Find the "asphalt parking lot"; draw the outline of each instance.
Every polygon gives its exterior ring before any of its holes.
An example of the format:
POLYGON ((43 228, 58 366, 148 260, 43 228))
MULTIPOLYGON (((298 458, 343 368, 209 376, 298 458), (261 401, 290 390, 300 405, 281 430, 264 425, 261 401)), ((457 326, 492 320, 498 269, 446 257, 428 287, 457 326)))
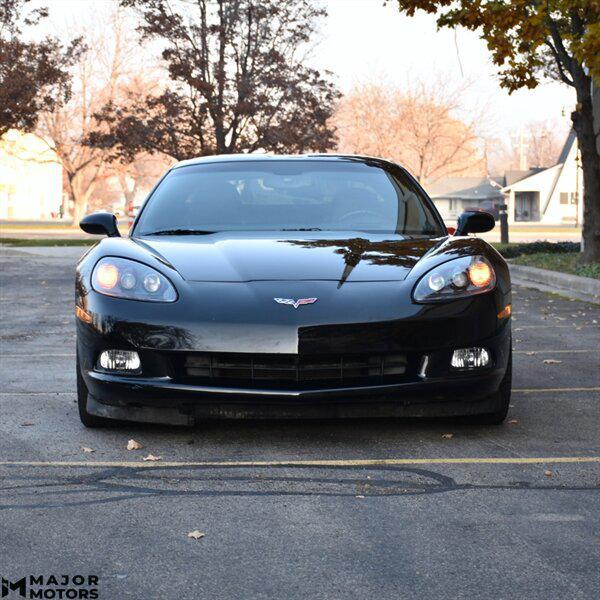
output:
POLYGON ((517 286, 514 296, 514 393, 508 422, 500 427, 467 426, 450 421, 325 421, 211 422, 192 428, 129 425, 117 429, 85 430, 77 417, 74 362, 73 265, 82 248, 3 249, 0 264, 1 349, 0 428, 0 573, 12 581, 31 574, 98 575, 99 598, 279 598, 599 598, 600 590, 600 307, 517 286), (126 451, 129 438, 144 444, 142 450, 126 451), (158 462, 142 462, 147 453, 162 457, 158 462), (187 538, 194 529, 206 534, 200 539, 187 538))

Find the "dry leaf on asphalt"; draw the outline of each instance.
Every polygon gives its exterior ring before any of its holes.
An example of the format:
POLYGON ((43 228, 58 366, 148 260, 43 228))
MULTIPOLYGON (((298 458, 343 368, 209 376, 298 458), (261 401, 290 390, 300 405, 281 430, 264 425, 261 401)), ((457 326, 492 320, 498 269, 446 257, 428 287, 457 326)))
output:
POLYGON ((95 450, 89 447, 83 446, 82 445, 82 449, 84 453, 93 453, 95 450))
POLYGON ((206 534, 198 530, 195 530, 187 534, 187 537, 190 538, 198 540, 199 539, 203 538, 205 535, 206 534))
POLYGON ((552 477, 553 473, 551 470, 546 470, 544 473, 544 475, 548 477, 552 477))
POLYGON ((127 450, 138 450, 143 448, 143 445, 136 441, 137 440, 130 439, 127 444, 127 450))
POLYGON ((518 420, 516 419, 512 419, 506 422, 509 424, 518 424, 518 420))
POLYGON ((158 461, 162 459, 162 457, 153 455, 154 454, 149 454, 141 460, 146 461, 158 461))
POLYGON ((441 437, 445 439, 451 439, 453 437, 453 433, 443 433, 441 437))
POLYGON ((561 360, 551 359, 544 359, 543 362, 545 364, 561 364, 562 362, 561 360))

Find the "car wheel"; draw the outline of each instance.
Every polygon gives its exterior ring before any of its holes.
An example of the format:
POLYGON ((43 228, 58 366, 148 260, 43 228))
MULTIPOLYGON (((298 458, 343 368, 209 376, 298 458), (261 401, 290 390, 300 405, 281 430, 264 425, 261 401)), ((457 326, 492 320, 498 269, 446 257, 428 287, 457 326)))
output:
POLYGON ((512 348, 509 355, 506 372, 497 393, 499 409, 495 412, 478 415, 474 415, 467 417, 468 422, 476 424, 493 425, 498 425, 503 423, 508 413, 511 395, 512 379, 512 348))
POLYGON ((90 414, 87 410, 87 401, 89 393, 81 372, 79 357, 77 354, 76 364, 77 386, 78 408, 80 419, 84 426, 90 428, 94 428, 111 426, 115 423, 109 419, 107 419, 90 414))

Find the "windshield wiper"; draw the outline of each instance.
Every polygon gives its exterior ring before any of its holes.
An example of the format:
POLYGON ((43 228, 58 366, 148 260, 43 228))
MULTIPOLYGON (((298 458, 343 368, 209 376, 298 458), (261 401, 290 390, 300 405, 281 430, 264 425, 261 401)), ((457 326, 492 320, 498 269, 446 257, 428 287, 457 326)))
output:
POLYGON ((205 230, 195 229, 188 229, 180 228, 178 229, 172 229, 160 230, 143 234, 143 235, 147 236, 170 235, 206 235, 216 233, 216 231, 205 230))
POLYGON ((280 231, 299 231, 303 232, 310 231, 322 231, 322 229, 317 227, 309 227, 305 228, 288 228, 280 229, 280 231))

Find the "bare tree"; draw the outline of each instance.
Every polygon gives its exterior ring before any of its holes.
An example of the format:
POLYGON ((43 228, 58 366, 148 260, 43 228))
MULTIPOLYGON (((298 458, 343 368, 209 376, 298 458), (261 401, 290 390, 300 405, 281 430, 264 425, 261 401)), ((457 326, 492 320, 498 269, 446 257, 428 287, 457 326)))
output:
POLYGON ((115 100, 120 85, 128 75, 129 63, 133 50, 133 38, 120 8, 111 14, 107 23, 96 23, 87 27, 84 33, 87 45, 86 52, 81 55, 72 70, 73 92, 69 100, 56 104, 53 110, 43 113, 40 119, 39 132, 57 154, 63 166, 68 193, 73 203, 73 222, 77 224, 86 211, 88 203, 99 181, 107 175, 106 151, 85 145, 84 140, 92 129, 97 127, 94 115, 104 104, 115 100))
POLYGON ((528 167, 538 167, 547 168, 556 164, 567 137, 568 130, 564 123, 557 120, 550 120, 546 121, 532 121, 523 126, 521 140, 521 132, 514 135, 510 140, 489 137, 485 139, 488 167, 491 173, 500 175, 511 169, 517 170, 521 168, 521 154, 524 154, 525 162, 528 167))
POLYGON ((526 128, 528 148, 527 147, 528 164, 533 167, 549 167, 556 164, 561 150, 565 142, 567 132, 564 127, 560 124, 553 121, 536 121, 528 124, 526 128))
POLYGON ((130 96, 126 102, 108 103, 97 116, 105 128, 90 136, 89 143, 110 150, 114 158, 129 160, 140 151, 160 152, 179 160, 195 156, 263 150, 282 152, 323 151, 333 147, 333 132, 326 125, 338 94, 329 77, 308 65, 306 55, 325 10, 313 0, 172 0, 121 0, 123 5, 135 7, 141 18, 139 29, 145 42, 155 42, 163 49, 162 56, 168 67, 170 80, 168 85, 141 96, 130 96))
POLYGON ((401 163, 409 169, 419 181, 431 182, 446 176, 485 174, 485 169, 480 137, 476 131, 474 120, 467 122, 459 117, 461 91, 439 80, 433 84, 415 82, 402 89, 372 84, 360 86, 354 89, 341 100, 333 120, 337 130, 339 151, 346 152, 371 154, 390 158, 401 163))

